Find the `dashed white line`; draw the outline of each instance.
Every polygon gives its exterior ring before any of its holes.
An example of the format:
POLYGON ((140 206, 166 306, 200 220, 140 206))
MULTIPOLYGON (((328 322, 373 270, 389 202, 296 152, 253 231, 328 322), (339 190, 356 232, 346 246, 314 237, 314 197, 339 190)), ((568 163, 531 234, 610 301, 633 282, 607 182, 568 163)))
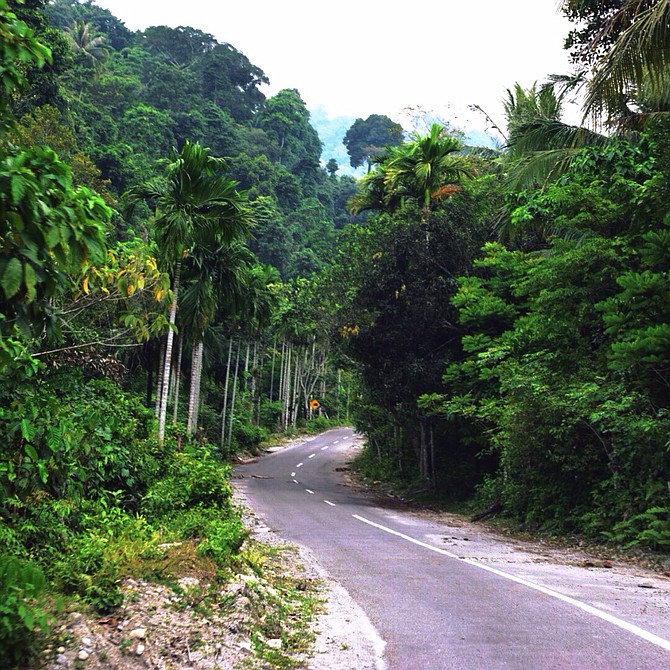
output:
POLYGON ((313 491, 309 489, 305 489, 307 493, 314 495, 314 491, 313 491))
POLYGON ((324 504, 325 503, 330 506, 336 506, 336 504, 329 501, 328 500, 324 500, 324 504))
POLYGON ((314 454, 311 454, 307 457, 310 459, 316 456, 316 453, 312 453, 314 454))
POLYGON ((298 468, 302 467, 304 463, 303 462, 299 462, 301 463, 298 463, 296 467, 298 468))
POLYGON ((333 444, 338 444, 339 442, 339 440, 337 440, 333 442, 335 443, 333 444))
POLYGON ((670 641, 607 613, 587 604, 548 588, 478 562, 472 559, 463 558, 445 550, 431 545, 357 515, 353 514, 353 518, 417 545, 443 555, 460 561, 535 590, 571 605, 610 623, 670 652, 670 641))
POLYGON ((299 482, 295 479, 293 479, 293 481, 295 484, 299 484, 299 482))
POLYGON ((293 473, 292 471, 291 476, 293 479, 296 475, 296 473, 294 472, 293 473))
POLYGON ((325 446, 320 449, 323 451, 328 449, 329 447, 329 445, 325 446))

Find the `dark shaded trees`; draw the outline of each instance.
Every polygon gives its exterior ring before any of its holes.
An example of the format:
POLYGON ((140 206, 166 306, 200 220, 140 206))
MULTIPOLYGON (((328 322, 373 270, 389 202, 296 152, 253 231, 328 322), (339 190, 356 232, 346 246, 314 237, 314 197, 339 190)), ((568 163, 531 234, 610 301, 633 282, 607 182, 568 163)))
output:
POLYGON ((351 167, 357 168, 367 163, 369 171, 372 158, 383 152, 386 147, 400 144, 403 140, 403 128, 385 115, 373 114, 366 119, 358 118, 346 133, 343 140, 350 158, 351 167))

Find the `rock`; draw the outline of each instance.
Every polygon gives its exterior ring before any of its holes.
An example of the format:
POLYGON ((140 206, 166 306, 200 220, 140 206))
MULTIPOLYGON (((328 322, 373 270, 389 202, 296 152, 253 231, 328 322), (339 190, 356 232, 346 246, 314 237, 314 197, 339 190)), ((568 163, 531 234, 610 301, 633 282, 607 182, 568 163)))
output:
POLYGON ((655 588, 654 584, 650 581, 646 581, 638 583, 638 587, 643 588, 651 589, 655 588))
POLYGON ((91 646, 91 639, 87 637, 83 637, 81 641, 84 646, 89 647, 91 646))
POLYGON ((57 653, 62 654, 65 652, 65 647, 62 646, 57 649, 57 653))
POLYGON ((272 649, 281 649, 282 647, 282 640, 280 639, 271 639, 267 640, 267 646, 272 649))
POLYGON ((137 645, 136 651, 136 655, 140 656, 144 653, 145 649, 145 645, 141 643, 137 645))
POLYGON ((77 658, 81 661, 85 661, 88 660, 89 656, 90 656, 88 652, 84 650, 81 650, 78 654, 77 658))
POLYGON ((252 646, 250 641, 243 641, 238 643, 238 647, 241 649, 246 649, 244 650, 250 651, 252 650, 252 646))
POLYGON ((145 639, 146 637, 146 628, 137 628, 133 630, 128 634, 129 638, 134 639, 145 639))

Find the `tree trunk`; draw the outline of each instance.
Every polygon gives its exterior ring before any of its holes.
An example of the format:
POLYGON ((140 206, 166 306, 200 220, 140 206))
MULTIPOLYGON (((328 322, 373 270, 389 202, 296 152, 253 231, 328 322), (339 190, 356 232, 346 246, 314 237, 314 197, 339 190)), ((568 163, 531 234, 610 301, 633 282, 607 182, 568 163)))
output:
POLYGON ((274 385, 275 367, 276 347, 276 343, 277 337, 275 333, 273 340, 272 354, 271 371, 271 377, 270 390, 269 399, 272 403, 274 399, 274 385))
POLYGON ((157 383, 155 395, 154 410, 154 414, 157 420, 160 413, 160 402, 163 383, 163 378, 165 355, 165 345, 166 337, 162 337, 160 341, 158 357, 156 364, 157 368, 157 383))
POLYGON ((183 338, 180 334, 179 341, 176 369, 175 382, 174 404, 173 411, 172 424, 176 426, 178 415, 181 372, 183 348, 183 338))
POLYGON ((435 448, 434 433, 434 427, 431 422, 429 433, 429 444, 430 458, 429 462, 430 472, 430 480, 431 488, 434 492, 437 488, 436 473, 435 448))
POLYGON ((283 394, 282 398, 283 404, 283 425, 284 429, 287 429, 289 424, 290 398, 290 380, 291 360, 292 348, 289 342, 286 345, 286 352, 283 363, 283 394))
POLYGON ((228 356, 227 360, 226 373, 224 385, 224 395, 223 406, 221 416, 221 433, 220 444, 223 449, 225 442, 225 431, 227 411, 228 393, 230 373, 233 341, 232 335, 229 340, 228 356))
POLYGON ((201 401, 202 377, 204 353, 204 344, 202 340, 198 344, 198 360, 197 375, 196 394, 194 416, 193 422, 194 424, 194 431, 197 431, 201 401))
POLYGON ((192 353, 191 374, 188 414, 187 427, 187 433, 192 434, 195 432, 197 424, 197 407, 199 391, 203 343, 200 341, 194 345, 192 353))
POLYGON ((170 307, 169 318, 170 327, 167 334, 167 339, 165 349, 165 357, 163 369, 158 431, 158 440, 161 445, 164 441, 167 407, 167 399, 168 395, 174 334, 174 329, 176 322, 176 318, 178 294, 179 282, 181 267, 181 262, 177 262, 175 268, 173 290, 173 300, 170 307))
POLYGON ((233 385, 231 402, 229 424, 228 437, 227 441, 229 452, 232 444, 232 433, 234 414, 235 403, 238 380, 241 342, 238 339, 238 345, 236 359, 235 370, 233 380, 233 385))
POLYGON ((295 359, 295 372, 293 385, 292 402, 292 411, 291 424, 294 428, 297 426, 297 422, 299 406, 299 389, 300 357, 296 352, 295 359))

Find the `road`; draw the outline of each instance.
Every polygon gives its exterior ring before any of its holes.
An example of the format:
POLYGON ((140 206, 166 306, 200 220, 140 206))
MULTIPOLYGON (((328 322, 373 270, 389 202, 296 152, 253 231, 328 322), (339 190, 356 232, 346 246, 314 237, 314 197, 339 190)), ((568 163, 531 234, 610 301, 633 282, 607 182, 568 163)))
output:
POLYGON ((382 506, 345 482, 342 470, 351 456, 352 430, 339 428, 302 443, 269 454, 236 468, 238 483, 252 507, 279 536, 310 549, 322 567, 344 587, 365 612, 386 644, 384 660, 388 670, 486 669, 553 670, 670 669, 670 580, 621 565, 609 570, 588 562, 553 556, 552 552, 496 538, 470 525, 445 525, 439 519, 382 506))

